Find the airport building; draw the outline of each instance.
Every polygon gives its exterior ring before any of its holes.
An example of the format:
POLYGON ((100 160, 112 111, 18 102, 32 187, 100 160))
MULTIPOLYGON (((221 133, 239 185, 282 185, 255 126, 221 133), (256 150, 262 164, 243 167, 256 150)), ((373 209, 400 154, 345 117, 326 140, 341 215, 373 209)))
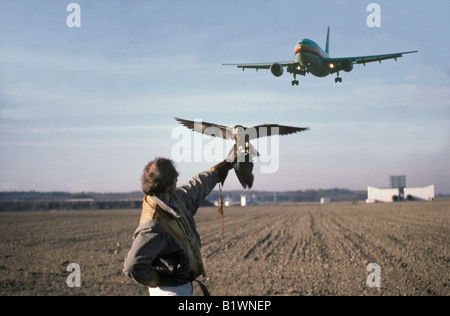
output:
POLYGON ((406 187, 406 176, 390 176, 389 182, 390 184, 390 188, 379 188, 368 186, 368 197, 366 201, 367 203, 386 202, 391 202, 407 200, 411 201, 416 200, 425 200, 429 201, 434 200, 435 196, 435 189, 434 185, 430 185, 425 187, 421 187, 411 188, 406 187))

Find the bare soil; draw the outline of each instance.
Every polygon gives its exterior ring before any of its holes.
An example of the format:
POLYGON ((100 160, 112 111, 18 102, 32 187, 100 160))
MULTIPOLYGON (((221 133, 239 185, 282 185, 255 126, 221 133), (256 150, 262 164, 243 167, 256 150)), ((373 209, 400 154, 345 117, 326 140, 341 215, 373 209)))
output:
MULTIPOLYGON (((449 218, 450 200, 438 200, 433 202, 408 202, 383 204, 347 203, 275 205, 225 208, 225 251, 221 241, 221 222, 216 208, 201 208, 196 217, 203 244, 202 250, 207 276, 203 280, 213 295, 290 295, 439 295, 448 296, 450 292, 449 218), (372 271, 366 271, 370 263, 379 264, 381 287, 368 287, 367 280, 372 271)), ((131 244, 131 238, 139 220, 140 210, 117 210, 113 211, 68 211, 0 213, 0 295, 148 295, 148 290, 136 284, 122 273, 123 260, 131 244), (81 287, 69 288, 65 282, 70 273, 66 269, 70 263, 78 263, 81 269, 81 287)), ((201 295, 199 287, 194 285, 195 295, 201 295)))

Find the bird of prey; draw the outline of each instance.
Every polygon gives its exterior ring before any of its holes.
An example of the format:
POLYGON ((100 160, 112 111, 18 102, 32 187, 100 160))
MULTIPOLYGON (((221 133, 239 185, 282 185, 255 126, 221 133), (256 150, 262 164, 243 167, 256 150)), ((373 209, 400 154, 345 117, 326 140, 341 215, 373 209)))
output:
POLYGON ((198 121, 191 121, 178 118, 174 119, 193 131, 207 135, 235 141, 233 146, 234 155, 229 154, 227 160, 230 159, 235 162, 234 167, 236 175, 244 189, 252 187, 254 178, 252 173, 253 167, 252 156, 260 156, 257 150, 251 145, 250 140, 273 135, 287 135, 310 130, 306 127, 294 127, 275 124, 263 124, 247 128, 241 125, 237 125, 232 127, 211 123, 198 121))

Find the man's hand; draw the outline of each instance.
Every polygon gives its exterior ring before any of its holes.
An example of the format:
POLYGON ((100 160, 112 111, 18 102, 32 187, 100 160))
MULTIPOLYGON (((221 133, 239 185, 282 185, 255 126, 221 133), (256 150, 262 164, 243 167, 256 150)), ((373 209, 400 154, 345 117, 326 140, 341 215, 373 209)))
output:
POLYGON ((155 271, 156 276, 151 282, 146 285, 146 286, 151 287, 159 287, 161 284, 161 279, 159 275, 155 271))
POLYGON ((234 152, 232 152, 226 159, 213 167, 211 168, 216 171, 218 176, 219 182, 223 185, 227 177, 229 170, 231 170, 236 162, 236 158, 234 152))

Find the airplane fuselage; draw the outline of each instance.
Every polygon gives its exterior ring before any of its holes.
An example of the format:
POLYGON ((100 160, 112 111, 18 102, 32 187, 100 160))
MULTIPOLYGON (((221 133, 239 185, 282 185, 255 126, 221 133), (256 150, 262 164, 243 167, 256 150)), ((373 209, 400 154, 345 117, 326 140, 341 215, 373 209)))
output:
POLYGON ((324 61, 324 59, 329 58, 328 54, 319 47, 314 41, 308 39, 304 39, 295 46, 295 56, 297 61, 309 72, 318 77, 324 77, 330 75, 332 72, 328 65, 324 61))

